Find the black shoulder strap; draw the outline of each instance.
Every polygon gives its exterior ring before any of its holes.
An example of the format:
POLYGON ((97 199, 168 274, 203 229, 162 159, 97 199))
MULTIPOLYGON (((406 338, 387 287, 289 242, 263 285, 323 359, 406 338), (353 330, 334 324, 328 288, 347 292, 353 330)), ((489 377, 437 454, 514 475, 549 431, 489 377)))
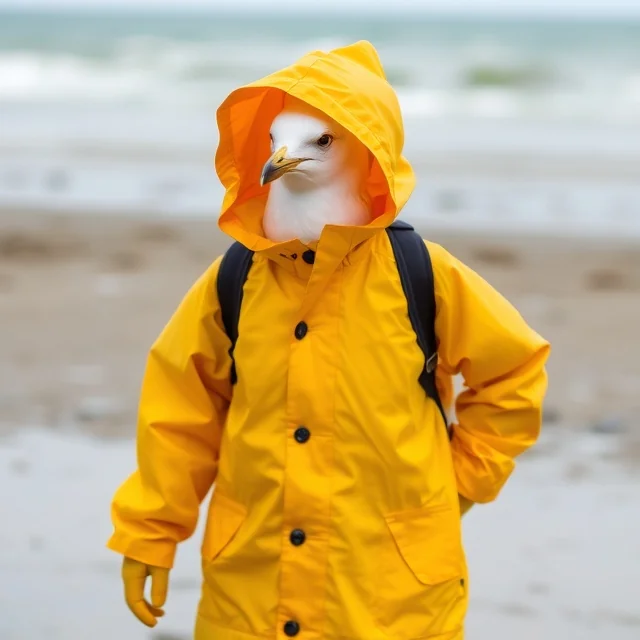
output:
POLYGON ((425 367, 419 379, 419 383, 424 389, 428 397, 436 403, 447 426, 448 421, 436 387, 436 371, 438 359, 435 326, 436 310, 434 280, 431 259, 424 241, 411 225, 402 221, 396 221, 387 229, 408 306, 408 314, 419 345, 425 355, 425 367))
POLYGON ((240 243, 235 242, 226 252, 222 259, 217 278, 217 292, 225 331, 231 342, 229 353, 232 359, 231 376, 231 382, 235 385, 237 378, 234 357, 234 351, 238 336, 238 327, 243 295, 243 288, 252 264, 254 252, 248 249, 240 243))

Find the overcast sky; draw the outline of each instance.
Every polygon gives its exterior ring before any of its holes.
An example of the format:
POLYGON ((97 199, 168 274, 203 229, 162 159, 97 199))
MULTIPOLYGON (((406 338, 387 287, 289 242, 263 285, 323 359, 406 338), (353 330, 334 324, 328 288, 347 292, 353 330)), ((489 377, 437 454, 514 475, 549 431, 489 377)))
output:
POLYGON ((51 8, 64 6, 90 8, 95 7, 122 7, 133 8, 140 7, 149 8, 156 7, 167 8, 196 7, 209 9, 214 8, 243 8, 243 7, 286 10, 292 10, 349 9, 376 10, 390 13, 402 10, 414 10, 485 13, 523 13, 568 14, 580 16, 631 15, 640 15, 640 0, 441 0, 280 0, 276 2, 272 0, 0 0, 0 8, 9 6, 19 8, 47 7, 51 8))

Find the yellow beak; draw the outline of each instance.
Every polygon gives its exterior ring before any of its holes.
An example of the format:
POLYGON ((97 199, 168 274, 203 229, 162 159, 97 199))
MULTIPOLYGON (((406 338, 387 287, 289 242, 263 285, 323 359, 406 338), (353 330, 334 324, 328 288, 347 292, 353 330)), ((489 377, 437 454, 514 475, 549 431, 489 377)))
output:
POLYGON ((271 182, 279 178, 286 173, 291 171, 304 161, 308 160, 308 158, 286 158, 287 147, 283 146, 274 153, 269 159, 264 166, 261 174, 260 181, 261 186, 271 182))

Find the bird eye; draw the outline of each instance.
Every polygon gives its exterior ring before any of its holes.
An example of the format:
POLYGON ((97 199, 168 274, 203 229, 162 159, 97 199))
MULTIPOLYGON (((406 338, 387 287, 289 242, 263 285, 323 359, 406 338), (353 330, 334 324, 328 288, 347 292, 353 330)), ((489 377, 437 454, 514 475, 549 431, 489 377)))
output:
POLYGON ((329 134, 323 134, 316 142, 317 146, 321 148, 327 148, 331 145, 333 141, 333 137, 329 134))

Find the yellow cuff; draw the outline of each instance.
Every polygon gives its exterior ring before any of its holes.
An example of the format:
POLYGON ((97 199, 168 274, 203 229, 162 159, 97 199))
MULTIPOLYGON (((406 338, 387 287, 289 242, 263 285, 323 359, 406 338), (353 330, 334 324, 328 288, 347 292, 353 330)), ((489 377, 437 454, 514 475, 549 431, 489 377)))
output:
POLYGON ((173 567, 176 550, 176 544, 166 540, 146 540, 137 538, 133 538, 124 533, 116 531, 112 536, 107 543, 107 548, 122 555, 148 565, 170 569, 173 567))

